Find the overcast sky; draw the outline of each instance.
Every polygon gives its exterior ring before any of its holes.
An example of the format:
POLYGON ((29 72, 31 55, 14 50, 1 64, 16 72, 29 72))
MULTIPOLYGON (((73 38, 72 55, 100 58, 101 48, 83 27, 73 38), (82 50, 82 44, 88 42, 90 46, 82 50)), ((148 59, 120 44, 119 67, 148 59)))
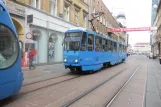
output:
MULTIPOLYGON (((117 11, 124 12, 126 17, 127 22, 125 23, 127 23, 127 27, 131 28, 132 27, 150 27, 151 23, 151 4, 152 0, 103 0, 103 1, 109 10, 114 13, 119 12, 117 11)), ((130 37, 129 42, 131 44, 135 44, 137 42, 150 42, 150 33, 147 31, 143 31, 141 32, 133 32, 129 33, 130 37)))

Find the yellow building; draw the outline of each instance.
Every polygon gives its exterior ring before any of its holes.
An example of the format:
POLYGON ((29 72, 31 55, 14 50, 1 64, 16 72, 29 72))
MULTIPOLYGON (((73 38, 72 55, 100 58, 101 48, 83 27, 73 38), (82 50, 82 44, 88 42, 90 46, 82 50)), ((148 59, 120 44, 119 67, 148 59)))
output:
POLYGON ((25 7, 16 3, 15 3, 10 0, 6 0, 6 7, 7 7, 9 11, 14 24, 18 35, 19 40, 24 41, 24 34, 25 30, 24 32, 25 18, 25 7))
POLYGON ((43 11, 48 13, 54 16, 57 16, 62 18, 68 22, 72 23, 73 24, 81 27, 88 28, 88 7, 89 9, 88 5, 87 0, 17 0, 17 2, 23 3, 29 5, 30 5, 38 9, 43 10, 43 11))

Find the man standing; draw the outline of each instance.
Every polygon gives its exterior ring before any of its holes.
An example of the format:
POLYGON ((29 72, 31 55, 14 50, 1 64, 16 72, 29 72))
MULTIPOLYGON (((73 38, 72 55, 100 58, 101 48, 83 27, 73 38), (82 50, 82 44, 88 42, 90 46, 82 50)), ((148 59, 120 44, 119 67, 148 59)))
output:
POLYGON ((33 64, 34 57, 36 54, 34 49, 30 49, 28 54, 29 60, 29 69, 30 71, 32 67, 35 68, 35 66, 33 64))

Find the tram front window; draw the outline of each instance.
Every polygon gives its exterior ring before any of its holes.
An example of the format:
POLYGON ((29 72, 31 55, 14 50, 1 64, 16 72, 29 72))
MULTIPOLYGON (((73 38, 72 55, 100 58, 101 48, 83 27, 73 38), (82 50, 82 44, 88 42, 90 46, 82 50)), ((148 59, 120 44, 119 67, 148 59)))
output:
POLYGON ((9 28, 5 26, 0 24, 0 69, 5 69, 13 65, 17 59, 18 55, 18 42, 14 34, 9 28))
POLYGON ((66 33, 65 36, 65 41, 64 39, 65 44, 64 45, 64 49, 68 51, 79 51, 80 49, 80 45, 81 37, 82 33, 80 32, 69 32, 71 33, 66 33))

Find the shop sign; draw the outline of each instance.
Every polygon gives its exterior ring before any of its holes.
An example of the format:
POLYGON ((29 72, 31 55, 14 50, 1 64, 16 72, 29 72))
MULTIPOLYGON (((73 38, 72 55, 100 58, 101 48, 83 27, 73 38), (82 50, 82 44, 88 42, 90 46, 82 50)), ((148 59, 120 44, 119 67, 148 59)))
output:
POLYGON ((33 15, 27 15, 27 23, 32 23, 33 21, 33 15))
POLYGON ((6 6, 8 9, 10 13, 20 16, 25 17, 25 7, 23 6, 8 0, 6 0, 6 6))

